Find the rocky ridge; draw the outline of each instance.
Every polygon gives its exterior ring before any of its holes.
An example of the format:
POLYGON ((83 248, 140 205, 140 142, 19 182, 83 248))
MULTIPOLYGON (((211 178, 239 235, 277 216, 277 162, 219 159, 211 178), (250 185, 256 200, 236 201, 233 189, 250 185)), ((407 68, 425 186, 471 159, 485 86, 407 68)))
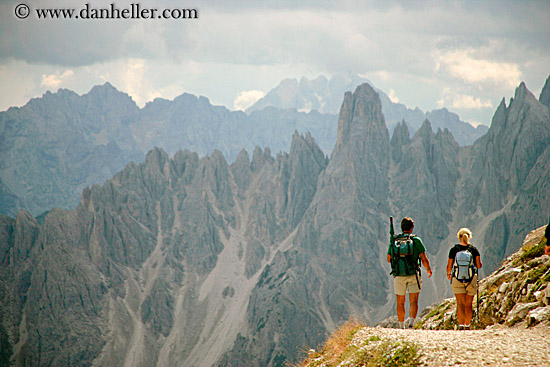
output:
POLYGON ((273 258, 274 253, 300 220, 315 191, 315 176, 326 167, 326 157, 310 136, 295 133, 290 154, 281 154, 274 158, 268 152, 257 149, 250 161, 245 153, 230 167, 219 151, 204 159, 193 153, 180 151, 171 159, 160 148, 150 151, 142 165, 131 164, 102 186, 95 185, 82 193, 81 203, 74 211, 52 210, 39 222, 27 212, 21 210, 15 219, 0 215, 2 240, 0 250, 2 265, 0 287, 3 315, 2 325, 6 331, 6 352, 17 366, 62 364, 147 366, 152 365, 173 365, 177 360, 187 365, 214 364, 242 326, 245 307, 261 270, 273 258))
MULTIPOLYGON (((61 90, 30 101, 26 106, 0 112, 0 139, 3 143, 0 150, 0 212, 14 217, 21 207, 37 216, 53 207, 74 208, 78 203, 80 193, 85 186, 103 182, 121 169, 130 161, 141 162, 146 153, 155 146, 160 146, 171 155, 182 147, 203 155, 212 153, 214 149, 220 150, 228 161, 232 161, 243 147, 252 152, 255 146, 269 147, 275 152, 289 149, 291 133, 296 130, 304 134, 310 131, 323 151, 330 152, 334 144, 336 116, 343 92, 367 80, 354 75, 337 75, 329 80, 323 77, 310 81, 304 78, 299 82, 290 80, 284 81, 253 108, 250 116, 213 105, 205 98, 185 94, 171 101, 156 99, 140 110, 126 94, 119 92, 109 83, 95 87, 87 94, 79 96, 69 90, 61 90), (291 91, 292 98, 267 98, 272 94, 278 94, 280 88, 291 91), (49 134, 41 134, 47 123, 49 134), (244 130, 253 132, 247 136, 240 134, 244 130), (311 98, 322 102, 312 105, 311 98), (306 111, 310 113, 301 113, 293 109, 306 111), (303 109, 304 103, 311 107, 303 109), (287 89, 281 87, 291 83, 287 89)), ((461 121, 458 116, 444 109, 424 113, 418 109, 412 110, 401 104, 394 103, 378 89, 386 122, 391 133, 397 124, 405 120, 413 134, 427 118, 434 128, 448 129, 460 145, 469 145, 488 130, 484 125, 476 128, 461 121)), ((548 105, 548 81, 541 94, 541 103, 548 105)))
POLYGON ((106 83, 81 96, 63 89, 29 101, 25 106, 0 112, 0 213, 15 217, 20 208, 36 216, 56 207, 71 209, 78 205, 81 192, 85 187, 103 183, 125 167, 131 161, 142 162, 147 152, 159 146, 171 156, 181 149, 187 149, 203 156, 212 154, 216 150, 220 151, 229 162, 233 161, 242 149, 252 152, 257 147, 270 147, 274 152, 289 151, 293 132, 298 131, 304 135, 310 131, 315 137, 318 145, 327 153, 333 148, 337 116, 313 112, 308 113, 270 108, 248 115, 239 111, 232 111, 220 106, 213 106, 207 98, 184 94, 172 100, 156 99, 140 109, 129 96, 106 83))
MULTIPOLYGON (((142 109, 138 108, 128 95, 117 90, 109 83, 95 87, 88 93, 81 96, 68 90, 60 90, 56 93, 47 92, 42 98, 33 99, 22 108, 11 108, 0 113, 0 212, 14 217, 19 209, 24 209, 36 216, 54 207, 73 208, 77 205, 81 192, 85 187, 106 181, 131 161, 141 162, 148 151, 154 147, 161 147, 171 156, 181 149, 187 149, 203 156, 219 150, 230 163, 242 148, 250 152, 257 146, 268 147, 274 152, 289 151, 292 132, 296 130, 303 134, 310 131, 325 154, 331 152, 336 138, 336 117, 343 93, 366 81, 354 75, 338 75, 328 80, 322 76, 311 82, 304 78, 300 81, 284 81, 246 114, 239 111, 232 111, 220 106, 213 106, 207 98, 184 94, 171 101, 159 98, 149 103, 142 109)), ((445 109, 425 114, 417 109, 413 111, 400 104, 395 104, 379 90, 385 120, 391 132, 399 121, 405 120, 413 133, 420 128, 423 121, 428 118, 435 129, 447 127, 461 145, 468 145, 487 131, 480 127, 476 129, 445 109)))

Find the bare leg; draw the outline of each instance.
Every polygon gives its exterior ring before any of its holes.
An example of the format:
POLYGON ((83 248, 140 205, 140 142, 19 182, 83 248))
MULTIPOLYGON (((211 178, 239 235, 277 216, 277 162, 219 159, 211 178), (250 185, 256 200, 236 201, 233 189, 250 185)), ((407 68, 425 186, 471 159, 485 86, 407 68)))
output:
POLYGON ((473 300, 474 296, 472 296, 465 294, 464 297, 464 303, 465 301, 464 309, 465 313, 464 314, 464 325, 470 325, 473 313, 473 300))
POLYGON ((402 295, 396 295, 397 301, 397 315, 400 322, 404 322, 405 316, 405 303, 406 295, 400 296, 402 295))
POLYGON ((466 305, 466 294, 455 294, 455 295, 457 302, 457 316, 459 325, 464 325, 465 323, 465 319, 466 309, 465 311, 466 305))
POLYGON ((409 301, 410 305, 409 312, 409 316, 412 318, 416 318, 418 310, 418 307, 419 293, 409 293, 409 301))

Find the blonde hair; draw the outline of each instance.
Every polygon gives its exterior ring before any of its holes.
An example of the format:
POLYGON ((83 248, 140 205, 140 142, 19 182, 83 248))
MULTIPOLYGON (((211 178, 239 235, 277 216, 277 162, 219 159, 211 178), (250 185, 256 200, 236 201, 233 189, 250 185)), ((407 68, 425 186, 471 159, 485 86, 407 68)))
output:
POLYGON ((464 239, 464 243, 469 244, 471 243, 469 242, 472 237, 472 235, 471 231, 467 228, 462 228, 458 231, 457 236, 457 237, 460 242, 463 238, 464 239))

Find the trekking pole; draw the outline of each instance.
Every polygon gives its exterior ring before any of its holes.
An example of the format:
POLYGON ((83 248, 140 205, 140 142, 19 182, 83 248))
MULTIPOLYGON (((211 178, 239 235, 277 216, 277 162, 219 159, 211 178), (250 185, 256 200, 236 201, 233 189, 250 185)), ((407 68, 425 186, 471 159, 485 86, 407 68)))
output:
POLYGON ((479 272, 477 269, 477 276, 478 274, 477 281, 477 290, 476 288, 477 296, 477 318, 478 324, 480 323, 479 306, 480 301, 479 296, 479 272))
POLYGON ((390 216, 390 240, 393 244, 394 238, 394 233, 395 233, 394 231, 393 218, 394 217, 390 216))
POLYGON ((394 244, 395 238, 394 233, 395 235, 393 223, 393 218, 394 217, 390 216, 390 249, 390 253, 391 257, 390 262, 392 270, 389 275, 393 275, 395 277, 396 273, 395 272, 395 267, 396 263, 395 254, 394 244))

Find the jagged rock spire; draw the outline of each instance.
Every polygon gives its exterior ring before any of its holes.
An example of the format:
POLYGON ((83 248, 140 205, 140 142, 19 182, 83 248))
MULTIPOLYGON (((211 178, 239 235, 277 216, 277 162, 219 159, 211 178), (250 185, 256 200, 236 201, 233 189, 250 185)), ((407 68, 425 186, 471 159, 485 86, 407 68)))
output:
POLYGON ((386 135, 388 134, 381 108, 381 104, 379 96, 376 92, 369 84, 365 83, 357 87, 354 93, 346 92, 339 116, 336 146, 334 152, 336 153, 347 147, 351 144, 358 147, 363 151, 365 141, 361 138, 367 138, 369 134, 374 138, 379 138, 380 133, 370 134, 376 129, 381 130, 386 130, 386 135))
POLYGON ((549 76, 546 81, 544 86, 541 91, 540 97, 539 98, 539 102, 546 106, 550 107, 550 76, 549 76))

